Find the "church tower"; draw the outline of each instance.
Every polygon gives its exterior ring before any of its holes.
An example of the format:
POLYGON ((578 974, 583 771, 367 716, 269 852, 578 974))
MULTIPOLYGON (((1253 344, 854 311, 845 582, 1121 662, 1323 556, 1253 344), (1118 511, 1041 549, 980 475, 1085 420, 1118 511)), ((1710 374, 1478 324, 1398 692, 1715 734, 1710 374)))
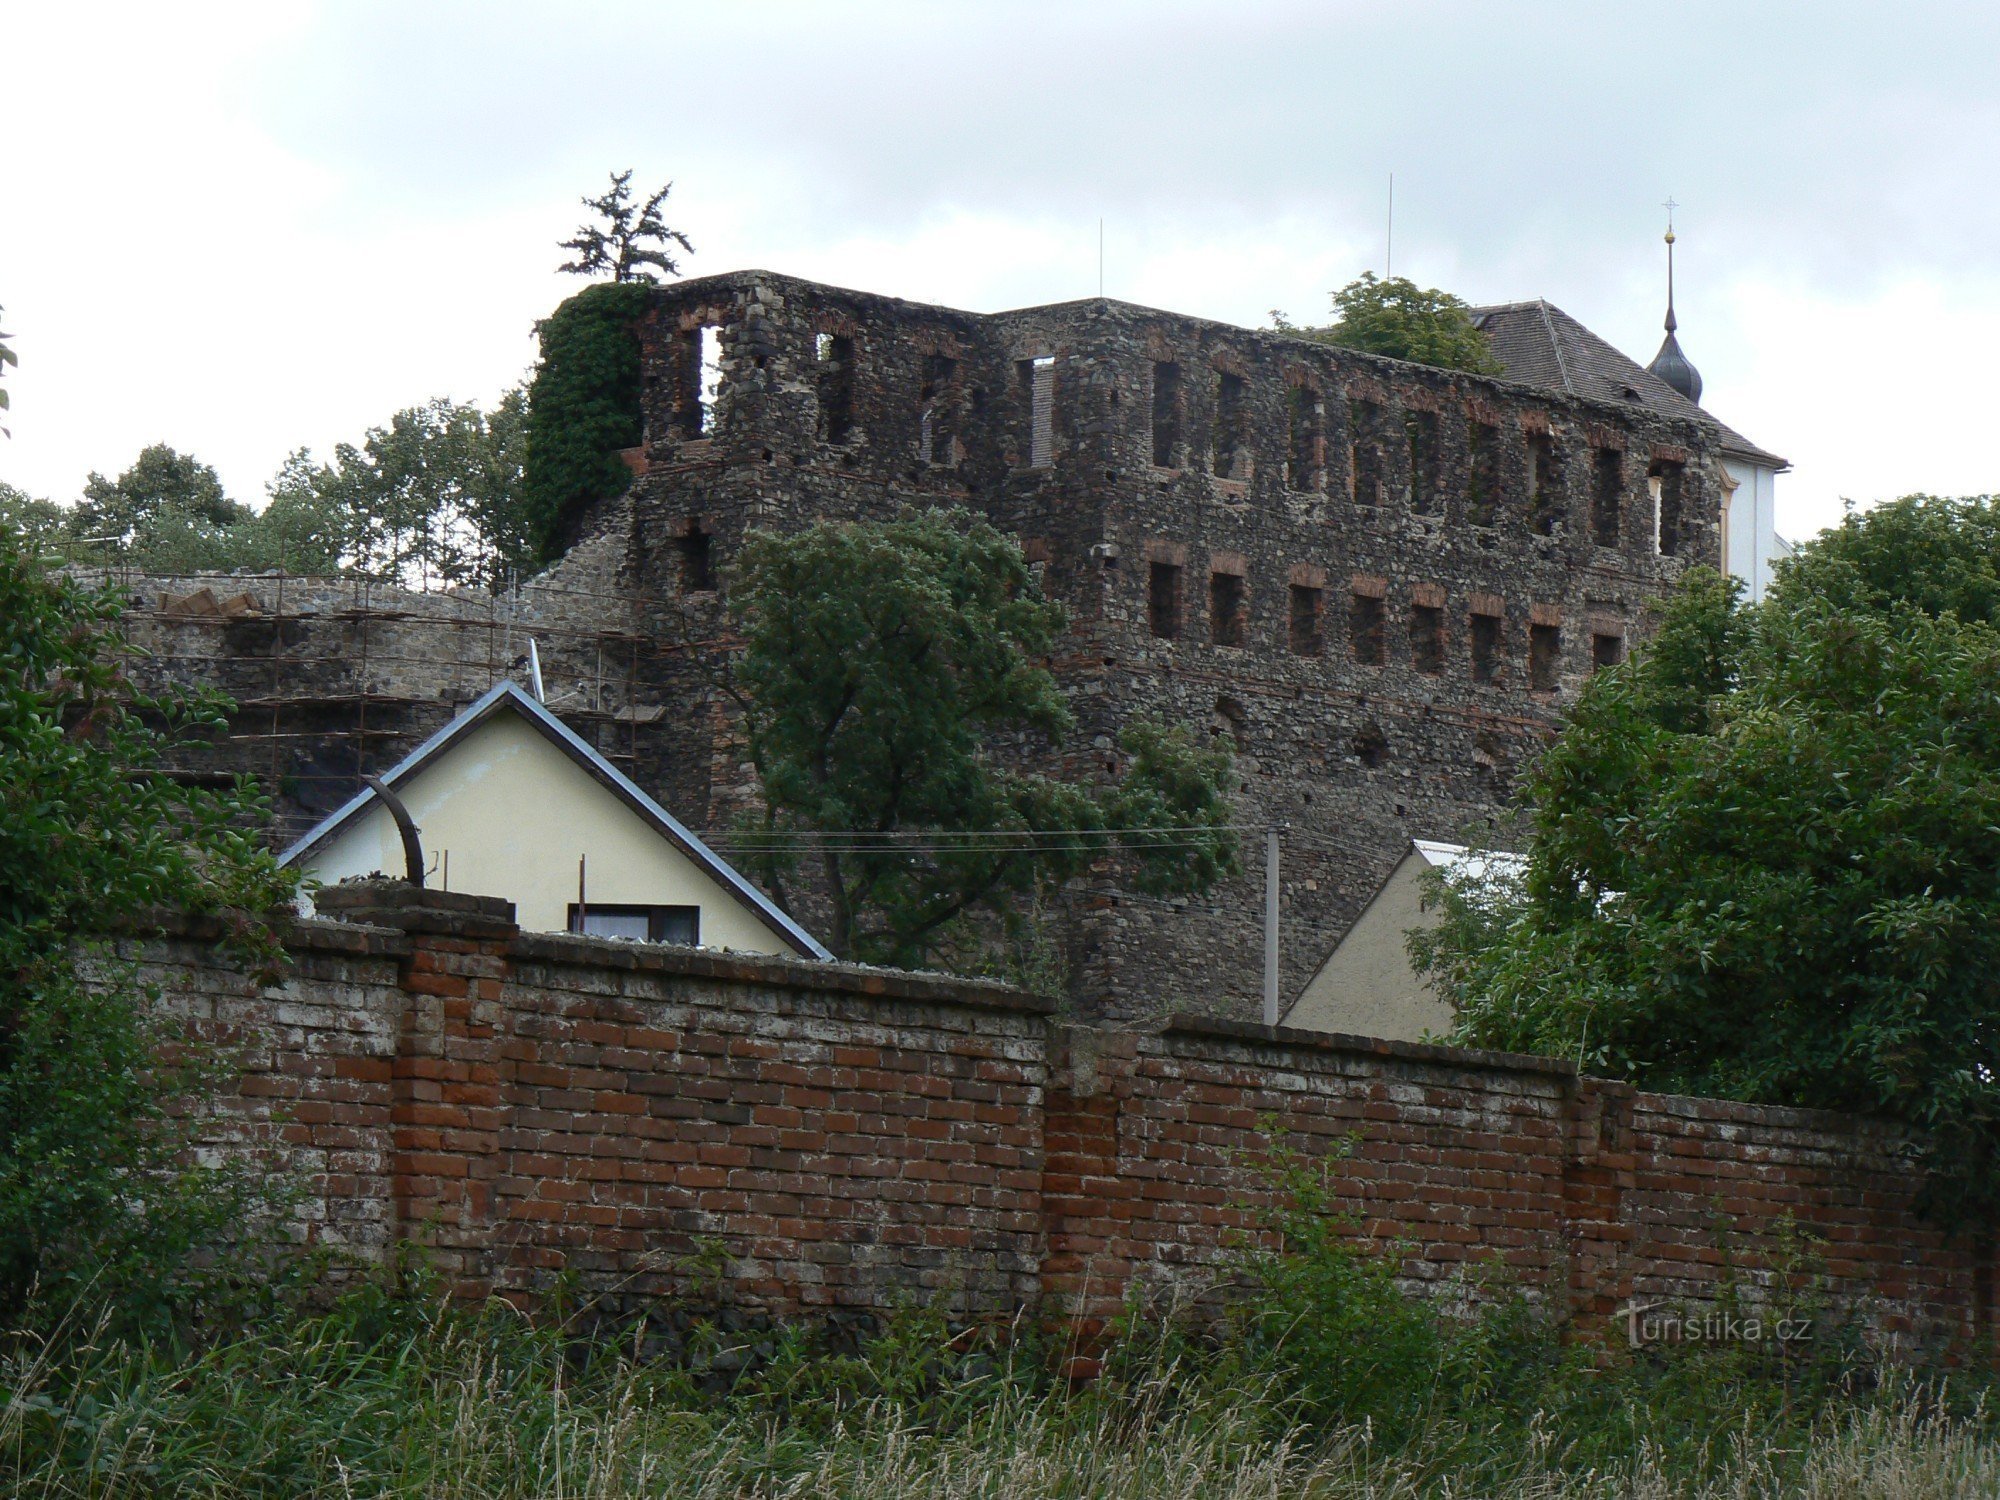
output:
POLYGON ((1674 308, 1673 281, 1673 249, 1676 239, 1672 226, 1670 201, 1668 226, 1664 237, 1667 248, 1668 272, 1668 290, 1664 340, 1647 369, 1689 400, 1699 405, 1702 392, 1702 377, 1680 348, 1676 336, 1677 320, 1674 308))

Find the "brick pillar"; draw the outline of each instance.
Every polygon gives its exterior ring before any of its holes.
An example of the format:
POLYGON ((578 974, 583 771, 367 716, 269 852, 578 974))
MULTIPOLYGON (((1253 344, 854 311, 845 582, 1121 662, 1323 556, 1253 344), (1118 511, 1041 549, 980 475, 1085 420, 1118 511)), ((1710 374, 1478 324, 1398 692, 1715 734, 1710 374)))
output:
POLYGON ((1073 1027, 1057 1031, 1045 1101, 1042 1203, 1046 1245, 1041 1268, 1041 1296, 1049 1312, 1066 1318, 1080 1348, 1090 1350, 1107 1320, 1119 1311, 1132 1268, 1131 1223, 1139 1185, 1121 1177, 1119 1167, 1119 1094, 1116 1064, 1137 1055, 1134 1035, 1073 1027))
POLYGON ((1567 1263, 1567 1311, 1572 1337, 1598 1343, 1623 1335, 1614 1320, 1634 1291, 1629 1249, 1636 1235, 1632 1226, 1622 1221, 1623 1193, 1633 1184, 1636 1164, 1630 1141, 1633 1090, 1629 1085, 1581 1076, 1574 1080, 1566 1099, 1568 1139, 1562 1183, 1562 1230, 1567 1263))
POLYGON ((315 895, 315 907, 331 917, 404 931, 411 945, 398 975, 405 1002, 392 1068, 390 1173, 395 1237, 424 1246, 430 1261, 459 1296, 482 1297, 493 1290, 494 1184, 501 1167, 502 1086, 500 1056, 502 997, 516 925, 513 905, 503 899, 420 889, 403 882, 380 880, 324 888, 315 895))

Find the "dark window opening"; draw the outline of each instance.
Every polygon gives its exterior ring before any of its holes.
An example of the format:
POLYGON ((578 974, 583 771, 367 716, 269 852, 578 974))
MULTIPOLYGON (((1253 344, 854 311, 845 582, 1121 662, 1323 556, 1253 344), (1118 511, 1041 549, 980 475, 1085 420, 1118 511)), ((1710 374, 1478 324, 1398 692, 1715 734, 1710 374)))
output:
POLYGON ((1437 419, 1435 414, 1427 411, 1406 412, 1404 421, 1410 476, 1410 501, 1412 513, 1420 515, 1436 514, 1438 506, 1437 465, 1437 419))
POLYGON ((1544 432, 1534 432, 1527 435, 1528 466, 1533 528, 1539 535, 1554 535, 1559 528, 1562 516, 1562 503, 1556 470, 1556 459, 1552 435, 1544 432))
POLYGON ((821 440, 831 444, 845 444, 851 437, 853 418, 854 340, 847 336, 822 333, 816 336, 816 389, 818 400, 818 435, 821 440))
POLYGON ((1357 663, 1380 666, 1385 662, 1385 602, 1380 596, 1356 594, 1351 597, 1350 614, 1350 639, 1353 656, 1357 663))
POLYGON ((1218 374, 1212 443, 1212 471, 1217 477, 1236 478, 1239 457, 1245 455, 1245 381, 1240 375, 1225 371, 1218 374))
POLYGON ((1210 591, 1210 605, 1212 640, 1215 645, 1241 648, 1244 644, 1246 629, 1246 604, 1244 579, 1240 574, 1217 572, 1211 574, 1210 591))
POLYGON ((1495 525, 1500 505, 1500 491, 1498 467, 1499 433, 1493 425, 1474 421, 1469 427, 1469 453, 1467 507, 1468 518, 1472 525, 1488 527, 1495 525))
POLYGON ((1317 657, 1322 653, 1322 588, 1294 584, 1289 589, 1289 648, 1294 655, 1317 657))
POLYGON ((1181 438, 1180 365, 1170 362, 1156 362, 1153 366, 1152 409, 1152 462, 1157 468, 1177 467, 1181 438))
POLYGON ((1378 722, 1371 720, 1363 724, 1356 732, 1350 744, 1351 751, 1363 765, 1371 768, 1380 766, 1387 757, 1388 745, 1386 735, 1378 722))
POLYGON ((1470 638, 1472 675, 1475 682, 1483 684, 1495 683, 1499 678, 1502 646, 1502 621, 1498 615, 1475 613, 1470 618, 1470 638))
POLYGON ((1181 567, 1172 563, 1154 562, 1149 569, 1148 592, 1148 614, 1151 633, 1154 637, 1170 640, 1178 638, 1181 609, 1181 567))
POLYGON ((696 946, 699 942, 700 907, 690 906, 578 903, 571 902, 568 907, 568 930, 573 933, 638 941, 696 946))
POLYGON ((926 358, 924 379, 920 392, 921 411, 919 437, 920 460, 927 465, 950 466, 955 462, 953 409, 957 362, 948 356, 932 355, 926 358))
POLYGON ((1684 467, 1680 462, 1660 460, 1649 467, 1649 481, 1654 494, 1656 511, 1656 543, 1659 556, 1675 556, 1680 549, 1683 506, 1684 467))
POLYGON ((1593 671, 1607 667, 1618 665, 1624 658, 1624 641, 1622 635, 1594 633, 1592 637, 1592 655, 1593 671))
POLYGON ((1552 625, 1535 624, 1530 626, 1530 685, 1534 690, 1553 691, 1559 686, 1561 651, 1560 627, 1552 625))
POLYGON ((1212 727, 1215 733, 1227 735, 1239 753, 1248 751, 1247 715, 1240 701, 1225 695, 1216 700, 1216 719, 1212 727))
POLYGON ((1349 427, 1349 472, 1353 500, 1359 505, 1378 506, 1382 499, 1382 481, 1379 430, 1380 409, 1372 402, 1353 400, 1348 403, 1349 427))
POLYGON ((1616 449, 1600 448, 1594 452, 1592 502, 1592 536, 1596 545, 1613 548, 1620 544, 1620 519, 1624 489, 1623 454, 1616 449))
POLYGON ((1444 661, 1443 609, 1435 606, 1413 605, 1410 617, 1410 636, 1413 666, 1420 672, 1435 675, 1442 672, 1444 661))
POLYGON ((709 592, 715 590, 711 537, 701 530, 690 530, 675 539, 675 545, 680 555, 681 583, 684 592, 709 592))
POLYGON ((1291 490, 1303 491, 1313 489, 1319 464, 1321 404, 1318 392, 1304 385, 1292 388, 1289 406, 1289 437, 1287 453, 1287 485, 1291 490))
POLYGON ((1017 383, 1028 421, 1027 467, 1037 469, 1050 467, 1053 455, 1053 430, 1054 356, 1046 355, 1016 361, 1017 383))

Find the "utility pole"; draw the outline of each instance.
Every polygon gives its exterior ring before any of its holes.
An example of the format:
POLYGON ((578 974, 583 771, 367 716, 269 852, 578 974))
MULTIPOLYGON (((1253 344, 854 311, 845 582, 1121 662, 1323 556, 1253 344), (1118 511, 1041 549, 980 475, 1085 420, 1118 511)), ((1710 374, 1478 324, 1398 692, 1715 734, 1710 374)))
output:
POLYGON ((1285 825, 1275 824, 1267 829, 1266 850, 1263 995, 1263 1022, 1269 1026, 1277 1026, 1279 1019, 1279 904, 1280 882, 1280 833, 1285 825))

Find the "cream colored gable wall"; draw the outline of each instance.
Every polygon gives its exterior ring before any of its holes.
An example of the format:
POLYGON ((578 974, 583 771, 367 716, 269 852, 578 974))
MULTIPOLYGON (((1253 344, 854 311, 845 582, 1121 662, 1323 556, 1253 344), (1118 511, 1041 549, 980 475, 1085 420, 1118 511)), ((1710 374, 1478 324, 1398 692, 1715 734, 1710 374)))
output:
POLYGON ((1435 925, 1438 914, 1423 910, 1421 874, 1428 862, 1413 852, 1402 861, 1296 1001, 1282 1024, 1306 1029, 1412 1041, 1449 1031, 1454 1013, 1410 966, 1405 941, 1407 930, 1435 925))
MULTIPOLYGON (((712 878, 628 805, 514 711, 501 711, 397 788, 419 829, 432 883, 443 885, 443 855, 449 854, 449 889, 511 899, 524 930, 565 931, 569 904, 576 900, 579 856, 587 856, 587 898, 594 904, 699 905, 701 944, 767 954, 789 954, 794 950, 733 892, 712 878)), ((404 860, 394 822, 378 802, 373 802, 343 831, 302 864, 306 875, 327 885, 354 875, 403 872, 404 860)))

